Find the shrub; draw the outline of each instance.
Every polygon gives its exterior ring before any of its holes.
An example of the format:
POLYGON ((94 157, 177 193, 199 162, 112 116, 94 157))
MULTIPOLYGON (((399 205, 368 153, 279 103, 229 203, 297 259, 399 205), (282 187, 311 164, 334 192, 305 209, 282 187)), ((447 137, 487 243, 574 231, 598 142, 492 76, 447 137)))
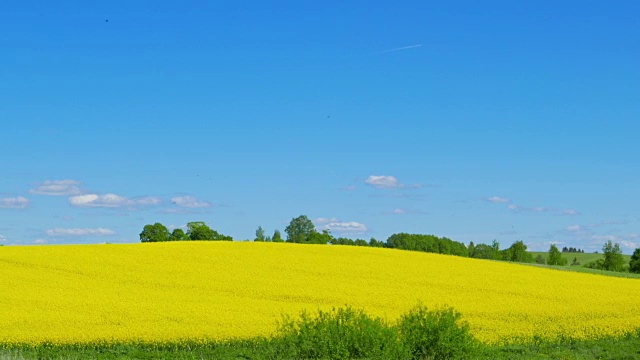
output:
POLYGON ((443 310, 429 311, 423 306, 418 306, 400 318, 398 325, 399 336, 405 347, 410 351, 412 358, 417 359, 454 359, 463 358, 471 354, 476 342, 470 333, 468 324, 460 320, 461 315, 452 308, 448 308, 443 310))
POLYGON ((630 260, 629 265, 629 271, 635 273, 640 273, 640 248, 636 248, 633 253, 630 260))
POLYGON ((588 268, 601 270, 605 270, 604 259, 599 259, 594 261, 588 262, 587 264, 583 265, 588 268))
POLYGON ((398 339, 396 329, 388 324, 382 319, 369 316, 362 311, 346 307, 332 310, 328 312, 318 311, 317 317, 313 317, 304 311, 298 321, 287 318, 281 323, 274 341, 278 358, 333 359, 369 358, 384 359, 397 359, 408 358, 408 354, 403 348, 398 339))
POLYGON ((535 257, 535 262, 538 264, 546 264, 546 262, 545 258, 541 255, 537 255, 536 259, 535 257))

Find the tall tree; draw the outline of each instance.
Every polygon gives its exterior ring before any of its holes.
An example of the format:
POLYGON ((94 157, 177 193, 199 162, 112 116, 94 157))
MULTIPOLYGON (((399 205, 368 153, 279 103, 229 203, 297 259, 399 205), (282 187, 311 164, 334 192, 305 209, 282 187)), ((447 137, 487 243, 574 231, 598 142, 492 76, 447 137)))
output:
POLYGON ((169 240, 172 241, 179 241, 190 240, 189 238, 182 229, 178 228, 174 229, 169 237, 169 240))
POLYGON ((168 241, 170 234, 167 228, 163 224, 159 223, 156 223, 152 225, 149 224, 144 226, 143 231, 139 234, 141 242, 159 242, 168 241))
POLYGON ((215 236, 214 231, 210 227, 205 224, 207 223, 200 221, 195 222, 189 222, 187 225, 187 234, 191 240, 214 240, 215 236))
POLYGON ((633 253, 631 257, 629 265, 630 269, 629 268, 630 272, 636 273, 640 273, 640 248, 636 248, 633 253))
POLYGON ((563 266, 567 264, 567 259, 563 257, 560 251, 555 244, 551 244, 550 248, 548 252, 548 259, 547 264, 552 265, 559 265, 563 266))
POLYGON ((503 250, 503 259, 507 261, 520 262, 533 262, 533 258, 532 254, 527 252, 527 247, 523 241, 516 241, 507 249, 503 250))
POLYGON ((282 239, 280 231, 277 228, 276 230, 275 228, 274 233, 271 239, 272 242, 283 242, 284 240, 282 239))
POLYGON ((326 244, 331 242, 335 239, 334 238, 329 231, 325 229, 320 233, 314 230, 303 242, 303 243, 314 244, 326 244))
POLYGON ((287 234, 287 242, 302 243, 308 243, 311 235, 316 232, 315 227, 311 220, 305 215, 300 216, 292 219, 289 225, 284 229, 287 234))
POLYGON ((265 240, 265 233, 262 227, 260 225, 255 232, 256 237, 255 237, 254 241, 259 242, 264 242, 265 240))
POLYGON ((602 249, 604 254, 604 259, 603 266, 605 270, 616 271, 622 271, 624 264, 624 258, 621 251, 620 247, 618 243, 612 244, 614 243, 610 240, 604 244, 602 249))

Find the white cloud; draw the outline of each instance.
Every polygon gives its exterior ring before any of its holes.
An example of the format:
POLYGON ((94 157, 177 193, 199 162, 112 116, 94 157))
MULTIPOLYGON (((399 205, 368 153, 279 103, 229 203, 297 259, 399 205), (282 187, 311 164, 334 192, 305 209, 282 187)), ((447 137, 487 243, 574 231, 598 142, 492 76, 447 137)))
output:
POLYGON ((161 203, 161 199, 158 197, 140 197, 130 200, 131 204, 138 205, 157 205, 161 203))
POLYGON ((552 211, 552 209, 544 207, 523 207, 518 205, 512 204, 511 204, 507 206, 508 208, 509 209, 515 212, 548 212, 552 211))
POLYGON ((312 221, 316 224, 319 225, 325 225, 325 224, 338 222, 340 221, 336 218, 329 218, 319 217, 312 221))
POLYGON ((364 181, 368 184, 380 188, 396 188, 402 185, 397 180, 394 176, 384 176, 371 175, 364 181))
POLYGON ((573 232, 577 232, 582 230, 581 226, 579 225, 571 225, 566 228, 567 231, 573 232))
POLYGON ((134 206, 157 205, 162 201, 157 197, 142 197, 131 199, 115 194, 106 194, 102 195, 94 194, 85 194, 83 195, 73 196, 69 198, 69 202, 72 206, 81 207, 99 207, 114 208, 126 206, 134 206))
POLYGON ((636 243, 630 241, 624 240, 622 240, 619 242, 622 247, 624 247, 632 249, 638 248, 637 247, 636 243))
POLYGON ((107 236, 116 235, 116 232, 110 229, 104 228, 93 228, 95 229, 87 228, 56 228, 45 231, 48 236, 107 236))
POLYGON ((0 208, 11 208, 22 209, 27 207, 30 202, 27 198, 20 196, 16 197, 10 198, 0 198, 0 208))
POLYGON ((591 238, 594 241, 600 242, 605 241, 610 241, 614 242, 618 241, 619 238, 617 236, 613 235, 592 235, 591 238))
POLYGON ((407 214, 407 210, 398 208, 395 209, 390 212, 393 214, 407 214))
POLYGON ((569 216, 579 215, 579 214, 576 210, 572 209, 567 209, 561 212, 563 213, 561 214, 569 216))
POLYGON ((367 231, 367 227, 363 224, 358 222, 333 222, 325 225, 324 229, 331 231, 333 233, 346 233, 355 234, 364 233, 367 231))
POLYGON ((0 234, 0 243, 6 242, 7 240, 7 239, 4 235, 0 234))
POLYGON ((503 197, 495 196, 494 196, 489 198, 488 197, 487 201, 495 203, 508 203, 509 201, 509 199, 503 197))
POLYGON ((352 185, 350 185, 344 188, 344 189, 348 191, 352 191, 357 189, 357 187, 352 185))
POLYGON ((171 201, 175 204, 182 207, 193 208, 198 208, 209 207, 212 205, 208 202, 202 201, 193 196, 177 196, 179 197, 175 197, 171 198, 171 201))
POLYGON ((35 244, 43 244, 47 243, 47 240, 43 239, 37 239, 32 242, 35 244))
POLYGON ((30 194, 50 195, 54 196, 71 195, 78 195, 84 193, 78 186, 80 182, 74 180, 70 180, 47 180, 43 182, 33 189, 29 190, 30 194))

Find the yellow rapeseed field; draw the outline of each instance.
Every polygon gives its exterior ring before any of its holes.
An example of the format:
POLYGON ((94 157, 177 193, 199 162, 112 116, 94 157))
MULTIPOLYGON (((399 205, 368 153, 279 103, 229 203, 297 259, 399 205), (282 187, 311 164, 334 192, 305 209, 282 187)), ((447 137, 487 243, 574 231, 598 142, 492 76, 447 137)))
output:
POLYGON ((273 334, 282 314, 298 315, 301 310, 329 309, 347 305, 393 320, 419 303, 432 307, 452 306, 462 313, 477 338, 487 343, 513 342, 538 336, 550 338, 560 335, 582 338, 620 334, 640 326, 640 280, 552 270, 506 263, 398 250, 344 246, 225 242, 174 242, 119 245, 18 246, 0 248, 0 343, 77 343, 110 341, 147 341, 154 342, 240 338, 273 334))

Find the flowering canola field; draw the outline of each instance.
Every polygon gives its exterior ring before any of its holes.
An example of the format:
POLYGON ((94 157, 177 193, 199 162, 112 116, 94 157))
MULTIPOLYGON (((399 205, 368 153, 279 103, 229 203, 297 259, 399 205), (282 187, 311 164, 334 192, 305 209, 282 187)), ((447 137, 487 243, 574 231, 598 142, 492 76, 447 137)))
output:
POLYGON ((433 307, 451 306, 461 312, 477 338, 486 343, 517 342, 537 336, 551 338, 561 335, 579 338, 619 335, 640 326, 640 280, 552 270, 507 263, 398 250, 344 246, 225 242, 173 242, 117 245, 18 246, 0 248, 0 343, 88 343, 122 341, 159 342, 240 338, 272 335, 283 314, 297 315, 304 309, 311 311, 349 305, 392 321, 419 303, 433 307))

